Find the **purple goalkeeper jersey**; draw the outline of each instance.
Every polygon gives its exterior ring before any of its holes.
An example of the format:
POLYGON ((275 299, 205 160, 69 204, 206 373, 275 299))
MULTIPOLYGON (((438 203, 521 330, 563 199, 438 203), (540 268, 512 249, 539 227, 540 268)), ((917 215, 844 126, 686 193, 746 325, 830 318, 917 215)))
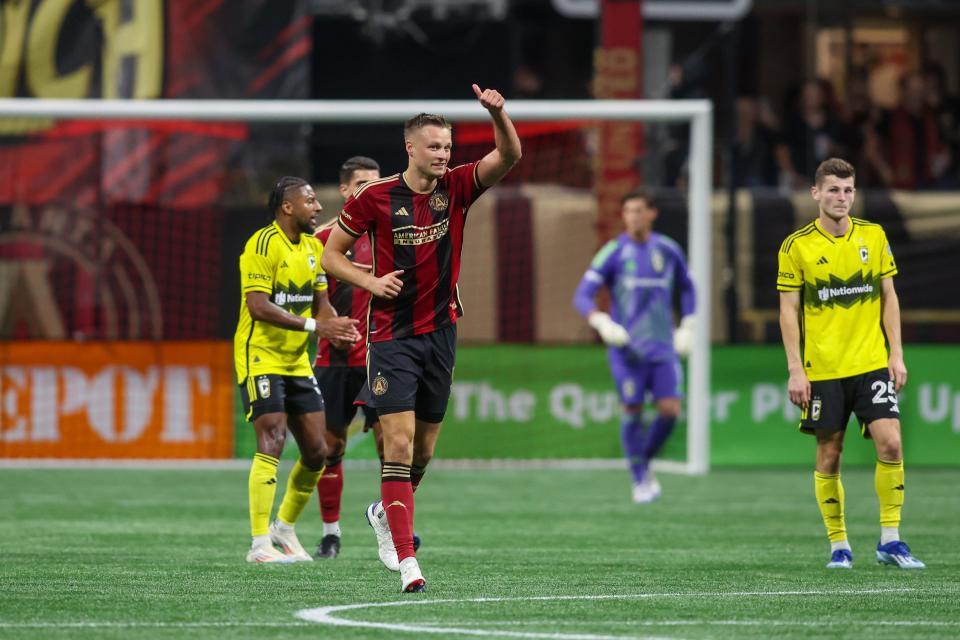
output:
POLYGON ((610 314, 614 321, 626 328, 630 336, 630 343, 623 348, 639 359, 650 361, 665 361, 676 357, 673 347, 673 293, 675 286, 680 294, 681 316, 693 314, 695 303, 695 293, 682 250, 677 243, 664 235, 653 232, 645 242, 638 242, 625 233, 610 241, 597 253, 579 284, 574 299, 577 310, 585 317, 596 308, 595 297, 601 286, 607 286, 611 297, 610 314))

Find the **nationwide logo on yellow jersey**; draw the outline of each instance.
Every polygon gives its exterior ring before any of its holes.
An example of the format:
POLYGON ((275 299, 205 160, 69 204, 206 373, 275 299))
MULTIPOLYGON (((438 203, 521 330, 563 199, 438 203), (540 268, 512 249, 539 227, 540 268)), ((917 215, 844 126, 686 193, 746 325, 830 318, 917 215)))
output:
POLYGON ((861 303, 879 298, 881 291, 880 278, 875 276, 870 272, 863 274, 858 272, 845 281, 832 275, 829 281, 818 279, 804 283, 805 292, 804 299, 806 305, 816 308, 839 306, 845 308, 851 308, 854 304, 861 303))
POLYGON ((296 315, 302 315, 303 312, 311 309, 313 298, 313 289, 310 282, 298 286, 291 283, 287 285, 277 284, 274 291, 273 300, 275 304, 296 315))

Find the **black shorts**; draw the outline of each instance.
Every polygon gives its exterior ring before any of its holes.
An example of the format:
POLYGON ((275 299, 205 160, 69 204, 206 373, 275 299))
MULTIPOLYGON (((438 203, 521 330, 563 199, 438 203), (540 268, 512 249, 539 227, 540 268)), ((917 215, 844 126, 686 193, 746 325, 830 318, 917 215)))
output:
POLYGON ((858 419, 863 437, 871 438, 866 426, 878 419, 900 419, 897 395, 887 369, 883 368, 866 373, 844 378, 811 382, 811 401, 807 409, 802 410, 800 428, 801 432, 813 434, 818 428, 832 431, 845 430, 851 414, 854 413, 858 419))
POLYGON ((368 348, 368 380, 372 405, 380 415, 413 410, 419 420, 440 423, 443 419, 450 395, 456 348, 456 327, 453 325, 433 332, 402 339, 371 343, 368 348))
MULTIPOLYGON (((340 437, 344 437, 348 426, 355 416, 358 406, 356 402, 358 396, 366 387, 366 371, 364 367, 331 366, 331 367, 314 367, 315 376, 321 391, 326 408, 326 424, 328 429, 340 437)), ((372 410, 364 406, 365 420, 369 423, 376 422, 376 415, 372 410), (372 414, 373 420, 369 420, 372 414)))
POLYGON ((263 374, 248 378, 245 384, 241 384, 240 388, 247 420, 252 422, 261 416, 270 413, 282 412, 288 415, 297 415, 324 411, 324 401, 314 376, 285 376, 277 374, 263 374))

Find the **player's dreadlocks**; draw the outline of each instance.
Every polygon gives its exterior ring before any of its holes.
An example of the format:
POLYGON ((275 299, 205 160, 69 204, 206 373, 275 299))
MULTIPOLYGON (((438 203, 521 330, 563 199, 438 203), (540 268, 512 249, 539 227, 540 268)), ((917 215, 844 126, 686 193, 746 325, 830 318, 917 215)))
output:
POLYGON ((286 196, 289 189, 305 186, 309 186, 308 182, 302 178, 290 176, 284 176, 278 180, 269 195, 267 206, 270 214, 275 216, 286 196))

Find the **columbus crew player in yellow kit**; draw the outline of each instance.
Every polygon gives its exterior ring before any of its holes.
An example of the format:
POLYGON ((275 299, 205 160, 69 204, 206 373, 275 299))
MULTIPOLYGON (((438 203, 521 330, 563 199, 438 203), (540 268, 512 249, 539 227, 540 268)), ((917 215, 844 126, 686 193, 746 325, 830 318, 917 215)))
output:
POLYGON ((882 226, 849 216, 855 197, 853 165, 832 157, 818 167, 811 193, 819 208, 819 217, 786 238, 779 251, 777 287, 780 292, 780 322, 789 371, 788 396, 801 410, 800 431, 816 436, 815 493, 831 545, 831 558, 827 568, 852 568, 853 558, 844 520, 844 492, 839 473, 845 429, 851 412, 857 416, 863 437, 873 439, 877 454, 875 485, 880 505, 881 536, 876 551, 878 562, 906 569, 925 568, 898 535, 905 486, 897 393, 907 381, 900 332, 900 309, 892 278, 898 271, 882 226))
POLYGON ((326 277, 320 265, 322 246, 313 235, 321 208, 310 185, 303 178, 281 177, 269 196, 268 207, 276 219, 249 238, 239 262, 242 294, 239 323, 235 336, 235 366, 248 420, 252 420, 258 442, 248 480, 252 546, 245 559, 252 563, 281 563, 313 560, 298 540, 293 528, 321 474, 326 454, 324 404, 308 358, 307 346, 311 333, 344 345, 360 339, 354 319, 338 317, 326 297, 326 277), (288 427, 296 440, 301 454, 289 476, 287 487, 275 521, 268 524, 277 485, 277 467, 288 427))

